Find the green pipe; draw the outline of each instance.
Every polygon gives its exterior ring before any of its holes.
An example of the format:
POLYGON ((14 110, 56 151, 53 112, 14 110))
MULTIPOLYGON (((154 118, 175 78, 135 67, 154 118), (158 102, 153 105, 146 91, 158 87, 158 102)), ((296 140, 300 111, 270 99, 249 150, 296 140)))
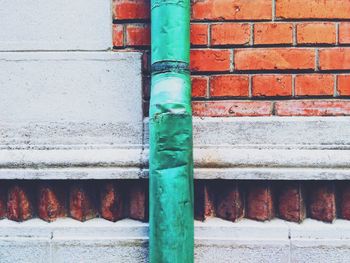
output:
POLYGON ((150 150, 149 165, 150 187, 150 263, 190 263, 194 261, 193 179, 192 132, 191 89, 189 66, 190 31, 190 0, 151 0, 152 77, 149 126, 150 134, 150 150))

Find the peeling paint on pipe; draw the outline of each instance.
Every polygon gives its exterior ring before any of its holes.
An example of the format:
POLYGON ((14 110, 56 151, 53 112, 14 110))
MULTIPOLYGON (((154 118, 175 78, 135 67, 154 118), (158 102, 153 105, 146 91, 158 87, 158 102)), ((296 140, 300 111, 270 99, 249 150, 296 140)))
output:
POLYGON ((151 0, 152 72, 152 79, 150 109, 150 156, 149 160, 150 176, 150 262, 180 262, 186 263, 194 261, 193 179, 192 115, 191 104, 191 85, 189 69, 190 25, 190 0, 151 0))

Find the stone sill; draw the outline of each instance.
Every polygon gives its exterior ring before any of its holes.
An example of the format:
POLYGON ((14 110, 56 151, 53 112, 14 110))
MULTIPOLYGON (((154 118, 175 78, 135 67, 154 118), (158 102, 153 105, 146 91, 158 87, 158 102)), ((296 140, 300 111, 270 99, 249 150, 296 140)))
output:
MULTIPOLYGON (((216 179, 303 180, 341 180, 350 179, 350 117, 246 117, 242 118, 194 118, 194 153, 195 179, 216 179)), ((31 145, 30 150, 19 147, 0 149, 0 179, 135 179, 148 177, 148 123, 147 118, 144 122, 144 144, 87 144, 82 147, 76 144, 54 145, 43 149, 41 145, 31 145)), ((128 141, 127 132, 123 134, 124 141, 128 141)), ((102 140, 108 142, 108 133, 102 140)))

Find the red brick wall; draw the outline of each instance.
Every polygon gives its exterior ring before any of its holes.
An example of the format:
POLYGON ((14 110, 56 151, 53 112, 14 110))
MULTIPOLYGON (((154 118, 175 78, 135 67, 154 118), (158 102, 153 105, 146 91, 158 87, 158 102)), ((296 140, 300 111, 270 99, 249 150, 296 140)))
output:
MULTIPOLYGON (((191 45, 191 65, 193 85, 193 109, 195 115, 206 116, 260 116, 277 115, 281 116, 300 115, 350 115, 350 32, 350 0, 192 0, 191 45)), ((114 0, 114 46, 116 50, 125 49, 149 51, 150 39, 149 12, 149 0, 114 0)), ((148 101, 149 73, 147 63, 145 63, 144 73, 145 77, 145 101, 148 101)))

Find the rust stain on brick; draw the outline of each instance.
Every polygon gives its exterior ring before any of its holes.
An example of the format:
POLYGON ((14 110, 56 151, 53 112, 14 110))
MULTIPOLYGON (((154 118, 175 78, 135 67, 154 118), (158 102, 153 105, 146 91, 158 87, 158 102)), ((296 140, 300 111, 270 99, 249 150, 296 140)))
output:
POLYGON ((102 217, 106 219, 114 222, 121 219, 125 217, 124 208, 124 201, 123 193, 124 189, 120 184, 115 181, 106 182, 102 183, 102 186, 100 190, 100 212, 102 217))
POLYGON ((1 181, 0 188, 0 219, 5 218, 7 215, 7 189, 6 185, 2 182, 1 181))
POLYGON ((146 181, 134 180, 136 181, 132 181, 129 185, 128 196, 127 200, 129 201, 129 206, 128 204, 129 209, 128 216, 132 219, 134 219, 142 221, 147 221, 148 219, 148 182, 146 181))
POLYGON ((347 180, 347 182, 341 182, 340 189, 339 197, 340 201, 339 205, 340 213, 339 213, 341 218, 348 220, 350 220, 350 184, 347 180))
POLYGON ((231 181, 220 181, 216 186, 216 215, 221 218, 235 222, 240 219, 244 217, 244 200, 242 190, 237 182, 231 181))
POLYGON ((198 180, 200 181, 195 181, 194 188, 194 215, 196 220, 199 220, 204 221, 207 217, 211 217, 215 215, 215 203, 214 199, 215 193, 214 193, 210 183, 204 181, 198 180))
MULTIPOLYGON (((332 222, 336 217, 337 210, 340 218, 350 220, 350 181, 340 181, 335 188, 335 181, 288 181, 284 182, 258 181, 216 180, 195 180, 194 196, 195 206, 195 219, 204 221, 207 217, 218 217, 235 222, 244 217, 261 221, 269 220, 277 216, 284 220, 295 222, 301 222, 307 217, 326 222, 332 222)), ((104 180, 102 181, 71 181, 67 182, 53 181, 42 181, 38 182, 30 181, 0 181, 0 218, 6 217, 11 220, 18 221, 23 221, 34 217, 38 217, 49 222, 61 217, 69 216, 78 220, 83 221, 100 216, 110 221, 117 221, 127 217, 135 220, 148 221, 148 180, 104 180)))
POLYGON ((310 217, 314 219, 319 220, 326 222, 331 222, 335 219, 336 215, 335 191, 334 182, 315 182, 310 185, 309 190, 309 209, 310 217))
POLYGON ((38 216, 42 219, 46 221, 51 222, 55 220, 60 217, 63 217, 67 215, 66 204, 67 199, 66 196, 66 192, 60 183, 40 183, 38 190, 38 216))
POLYGON ((306 217, 305 198, 305 194, 304 189, 300 183, 296 182, 287 182, 279 186, 278 203, 278 207, 279 217, 285 220, 299 223, 303 221, 306 217))
POLYGON ((275 216, 273 193, 272 188, 270 183, 266 182, 253 182, 248 185, 247 190, 247 201, 246 214, 248 218, 257 220, 262 221, 270 220, 275 216))
POLYGON ((33 217, 33 200, 29 192, 29 189, 25 186, 19 184, 15 184, 9 188, 8 194, 7 209, 7 215, 8 219, 20 222, 29 219, 33 217))
POLYGON ((93 218, 97 216, 97 212, 95 204, 96 198, 96 194, 93 187, 91 187, 88 183, 84 182, 79 182, 72 185, 71 184, 70 191, 69 204, 70 216, 75 219, 81 221, 85 221, 93 218))

